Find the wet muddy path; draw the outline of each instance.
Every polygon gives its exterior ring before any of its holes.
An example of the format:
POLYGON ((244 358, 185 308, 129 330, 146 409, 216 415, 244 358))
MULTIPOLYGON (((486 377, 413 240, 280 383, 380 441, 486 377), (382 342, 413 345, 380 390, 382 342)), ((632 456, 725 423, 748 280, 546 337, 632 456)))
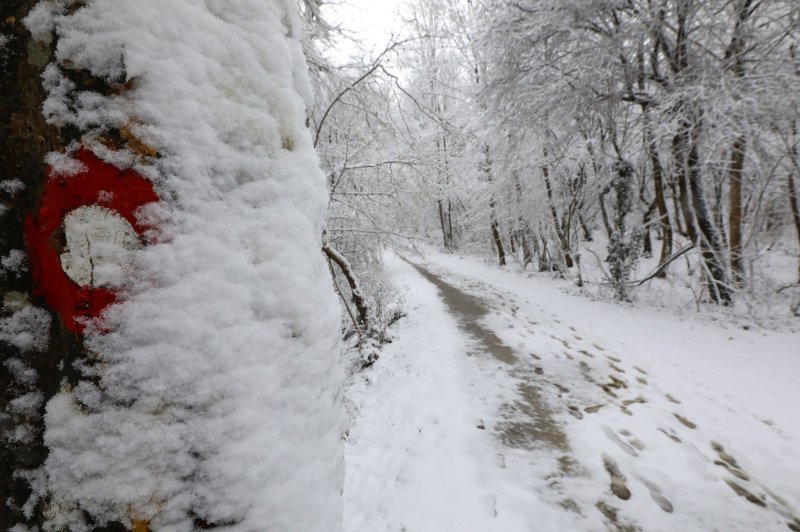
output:
POLYGON ((541 448, 549 448, 567 452, 569 446, 566 435, 554 418, 552 410, 543 398, 534 372, 520 364, 520 360, 512 348, 503 343, 497 335, 481 322, 489 313, 489 309, 481 300, 458 289, 423 267, 404 259, 439 290, 441 297, 451 314, 457 319, 460 328, 469 334, 476 342, 475 349, 469 354, 474 355, 487 354, 510 367, 508 372, 521 381, 517 387, 518 397, 514 402, 503 405, 501 411, 502 420, 496 428, 500 441, 510 447, 530 449, 541 448))

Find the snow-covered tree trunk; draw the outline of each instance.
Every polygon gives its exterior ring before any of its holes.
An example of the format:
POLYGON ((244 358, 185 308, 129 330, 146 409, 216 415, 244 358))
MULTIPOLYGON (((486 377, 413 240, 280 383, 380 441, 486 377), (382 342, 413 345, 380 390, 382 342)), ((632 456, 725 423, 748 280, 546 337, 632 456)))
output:
POLYGON ((342 469, 338 308, 320 250, 326 200, 324 180, 304 121, 311 98, 301 43, 297 4, 291 0, 49 1, 4 3, 1 42, 3 155, 3 290, 0 340, 3 344, 3 475, 15 480, 4 484, 1 522, 53 530, 189 530, 218 527, 246 531, 337 531, 341 525, 342 469))
POLYGON ((33 283, 27 268, 24 235, 24 219, 35 207, 45 176, 44 157, 58 143, 57 134, 49 128, 41 111, 44 94, 40 78, 42 69, 51 57, 50 43, 32 41, 22 21, 36 1, 3 2, 0 6, 0 294, 3 303, 0 309, 0 464, 0 522, 5 529, 32 516, 42 509, 26 505, 47 453, 43 443, 43 407, 45 399, 55 393, 66 372, 60 369, 64 360, 73 358, 81 347, 33 294, 33 283))

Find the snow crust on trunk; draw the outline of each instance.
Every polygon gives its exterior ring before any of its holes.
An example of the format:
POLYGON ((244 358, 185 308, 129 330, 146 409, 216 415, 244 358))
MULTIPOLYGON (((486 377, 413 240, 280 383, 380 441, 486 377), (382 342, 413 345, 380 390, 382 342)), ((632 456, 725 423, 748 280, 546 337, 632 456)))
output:
POLYGON ((43 109, 52 125, 75 125, 87 132, 83 142, 110 163, 130 164, 153 181, 161 201, 141 213, 160 228, 153 243, 134 253, 134 274, 124 282, 119 303, 108 309, 101 327, 89 328, 86 343, 93 363, 83 370, 94 378, 54 396, 47 406, 45 441, 51 451, 46 463, 52 528, 92 529, 75 509, 82 508, 101 521, 150 521, 150 530, 194 530, 196 519, 243 531, 339 531, 343 474, 338 336, 339 314, 320 250, 325 208, 325 183, 304 120, 310 90, 298 35, 301 27, 293 0, 95 0, 69 14, 62 2, 43 2, 31 23, 40 34, 52 27, 58 36, 57 61, 129 88, 107 96, 78 90, 53 64, 44 71, 49 96, 43 109), (144 165, 130 153, 109 151, 97 139, 106 129, 124 127, 161 156, 144 165))

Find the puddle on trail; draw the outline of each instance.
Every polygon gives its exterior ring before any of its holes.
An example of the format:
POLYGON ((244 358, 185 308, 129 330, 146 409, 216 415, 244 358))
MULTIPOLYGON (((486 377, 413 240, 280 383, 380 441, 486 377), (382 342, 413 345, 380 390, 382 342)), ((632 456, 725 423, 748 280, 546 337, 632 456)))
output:
POLYGON ((513 367, 512 375, 523 381, 518 387, 519 397, 514 402, 503 405, 500 415, 505 418, 498 426, 500 440, 507 446, 528 449, 546 447, 568 451, 569 446, 564 432, 555 420, 549 407, 542 397, 534 374, 520 367, 513 350, 502 342, 498 336, 479 321, 489 313, 488 308, 481 300, 458 289, 422 267, 404 259, 427 280, 437 287, 443 300, 451 313, 458 321, 461 328, 472 336, 478 343, 478 349, 485 351, 498 360, 513 367))

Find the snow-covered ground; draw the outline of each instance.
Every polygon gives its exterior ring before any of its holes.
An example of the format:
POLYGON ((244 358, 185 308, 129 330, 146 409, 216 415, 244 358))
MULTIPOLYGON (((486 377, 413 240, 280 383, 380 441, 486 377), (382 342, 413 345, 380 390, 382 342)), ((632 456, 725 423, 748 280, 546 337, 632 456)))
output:
POLYGON ((374 366, 355 375, 346 390, 354 419, 346 442, 345 531, 461 532, 553 530, 737 531, 800 530, 800 346, 800 334, 744 330, 673 315, 664 310, 626 307, 567 294, 550 280, 501 270, 473 259, 429 252, 423 257, 403 252, 421 271, 394 254, 387 257, 387 268, 405 299, 406 316, 393 328, 395 338, 374 366))

